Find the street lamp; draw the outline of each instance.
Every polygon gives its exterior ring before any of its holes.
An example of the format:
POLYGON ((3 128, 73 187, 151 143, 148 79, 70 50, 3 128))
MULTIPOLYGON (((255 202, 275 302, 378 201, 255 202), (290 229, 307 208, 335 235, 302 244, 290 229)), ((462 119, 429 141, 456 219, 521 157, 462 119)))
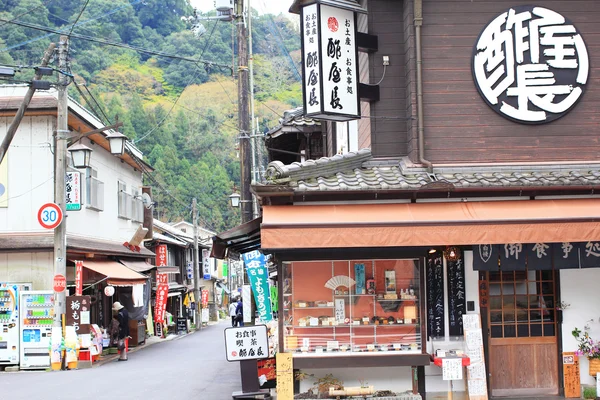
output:
POLYGON ((235 208, 239 207, 240 203, 241 195, 238 193, 234 192, 229 196, 230 204, 231 206, 235 208))
POLYGON ((124 151, 125 144, 127 137, 123 134, 117 131, 109 134, 106 137, 109 142, 110 147, 110 151, 112 155, 119 156, 123 155, 124 151))
POLYGON ((68 150, 71 154, 73 162, 74 168, 86 168, 90 166, 90 161, 92 149, 80 143, 77 143, 69 148, 68 150))

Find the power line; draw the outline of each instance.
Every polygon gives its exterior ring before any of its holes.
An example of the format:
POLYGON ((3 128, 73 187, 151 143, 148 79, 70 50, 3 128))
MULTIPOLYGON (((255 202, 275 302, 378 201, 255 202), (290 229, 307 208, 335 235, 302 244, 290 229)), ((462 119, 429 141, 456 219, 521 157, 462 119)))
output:
POLYGON ((13 19, 9 21, 5 21, 4 23, 0 24, 0 27, 12 22, 25 15, 27 15, 36 10, 42 7, 45 7, 53 1, 54 0, 47 0, 47 1, 20 14, 14 17, 13 18, 13 19))
MULTIPOLYGON (((85 35, 72 33, 71 37, 105 45, 127 49, 146 54, 167 58, 191 62, 197 65, 199 63, 203 64, 210 67, 215 66, 232 70, 232 67, 228 65, 206 60, 196 59, 185 57, 163 52, 146 49, 139 47, 97 38, 85 35)), ((0 18, 0 22, 4 22, 28 28, 47 32, 55 34, 64 34, 61 31, 34 24, 16 21, 11 21, 6 19, 0 18)))
POLYGON ((86 0, 85 4, 84 5, 80 11, 75 21, 71 26, 70 30, 67 36, 70 37, 72 33, 74 28, 77 24, 81 16, 89 3, 90 0, 86 0))

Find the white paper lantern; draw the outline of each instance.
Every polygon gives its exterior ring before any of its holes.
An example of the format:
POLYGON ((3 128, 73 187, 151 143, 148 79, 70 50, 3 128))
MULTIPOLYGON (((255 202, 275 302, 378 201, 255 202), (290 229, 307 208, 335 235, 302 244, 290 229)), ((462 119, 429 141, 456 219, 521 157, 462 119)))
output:
POLYGON ((106 286, 104 290, 104 294, 109 297, 113 296, 115 291, 115 288, 112 286, 106 286))

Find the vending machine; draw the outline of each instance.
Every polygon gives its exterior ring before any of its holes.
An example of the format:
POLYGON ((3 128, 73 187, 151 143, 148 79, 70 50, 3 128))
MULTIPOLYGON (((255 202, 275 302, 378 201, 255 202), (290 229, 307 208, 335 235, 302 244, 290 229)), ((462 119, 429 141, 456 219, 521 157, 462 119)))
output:
POLYGON ((50 365, 50 358, 49 353, 54 314, 54 297, 52 291, 22 291, 20 298, 21 309, 20 316, 20 337, 21 341, 20 352, 20 369, 37 369, 48 368, 50 365))
POLYGON ((19 363, 20 348, 19 335, 20 337, 19 328, 20 324, 19 319, 20 310, 19 297, 22 290, 31 290, 31 284, 0 282, 0 365, 15 365, 19 363))

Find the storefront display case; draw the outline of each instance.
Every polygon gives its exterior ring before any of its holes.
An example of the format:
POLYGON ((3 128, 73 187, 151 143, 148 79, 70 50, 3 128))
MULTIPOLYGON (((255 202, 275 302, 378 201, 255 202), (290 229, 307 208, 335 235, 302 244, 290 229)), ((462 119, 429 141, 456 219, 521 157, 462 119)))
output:
POLYGON ((325 356, 343 356, 389 354, 422 354, 421 309, 421 290, 419 264, 414 260, 346 260, 342 261, 307 261, 283 263, 283 303, 284 351, 293 352, 295 358, 325 356))

